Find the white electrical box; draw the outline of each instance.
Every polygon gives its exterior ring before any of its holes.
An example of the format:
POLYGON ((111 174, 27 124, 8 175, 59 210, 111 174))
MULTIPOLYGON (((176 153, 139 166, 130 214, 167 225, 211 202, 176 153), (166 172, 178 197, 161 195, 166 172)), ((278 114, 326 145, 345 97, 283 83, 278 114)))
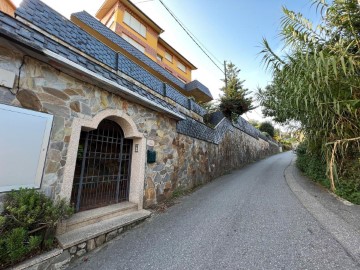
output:
POLYGON ((26 188, 40 188, 45 162, 52 124, 53 119, 52 115, 6 105, 0 104, 0 192, 4 192, 23 187, 26 188))

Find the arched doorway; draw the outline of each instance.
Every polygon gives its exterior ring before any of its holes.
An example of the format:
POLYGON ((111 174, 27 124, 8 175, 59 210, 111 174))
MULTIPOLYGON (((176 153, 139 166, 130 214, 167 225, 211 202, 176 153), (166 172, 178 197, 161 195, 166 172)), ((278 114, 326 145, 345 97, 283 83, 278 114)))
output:
POLYGON ((124 132, 118 124, 110 120, 106 119, 100 122, 97 129, 89 131, 81 131, 76 161, 71 200, 77 212, 104 206, 120 202, 129 200, 130 177, 131 167, 132 139, 124 139, 124 132))

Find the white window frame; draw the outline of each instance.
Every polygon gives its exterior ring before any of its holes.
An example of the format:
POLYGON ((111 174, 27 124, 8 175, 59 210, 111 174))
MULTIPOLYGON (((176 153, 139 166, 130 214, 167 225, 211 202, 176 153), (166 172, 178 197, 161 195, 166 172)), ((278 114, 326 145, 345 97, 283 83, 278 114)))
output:
POLYGON ((186 73, 186 67, 183 63, 179 62, 178 61, 177 66, 178 68, 185 73, 186 73))
POLYGON ((0 192, 5 192, 22 188, 40 188, 43 174, 52 125, 53 119, 52 115, 7 105, 0 104, 0 126, 3 126, 0 130, 0 168, 5 168, 14 172, 9 178, 9 172, 4 175, 4 171, 0 171, 0 192), (21 127, 17 131, 18 125, 22 123, 36 123, 37 127, 41 126, 41 129, 34 130, 28 129, 21 133, 21 127), (29 160, 24 152, 24 145, 26 149, 30 150, 31 160, 29 160), (34 147, 34 141, 30 138, 35 135, 37 145, 40 149, 34 147), (17 130, 7 128, 11 125, 17 130), (11 181, 16 181, 17 184, 11 183, 11 181), (29 162, 26 164, 23 162, 29 162), (20 170, 19 172, 14 170, 20 170))
POLYGON ((128 11, 125 11, 124 14, 123 22, 139 34, 145 38, 146 38, 146 32, 147 34, 146 28, 147 27, 143 24, 129 13, 128 11))
POLYGON ((173 62, 173 57, 170 53, 166 52, 165 53, 165 57, 169 62, 173 62))
POLYGON ((126 41, 132 45, 137 49, 144 53, 145 53, 145 47, 140 44, 136 41, 127 35, 123 33, 121 34, 122 38, 126 40, 126 41))

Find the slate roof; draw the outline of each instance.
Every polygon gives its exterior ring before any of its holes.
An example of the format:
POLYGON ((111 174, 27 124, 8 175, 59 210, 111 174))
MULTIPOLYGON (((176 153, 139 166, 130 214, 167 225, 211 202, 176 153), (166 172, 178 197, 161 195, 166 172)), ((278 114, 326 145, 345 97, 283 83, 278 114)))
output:
POLYGON ((134 47, 120 36, 104 25, 85 11, 75 13, 71 15, 76 18, 96 31, 119 46, 124 49, 133 56, 138 59, 144 64, 160 74, 181 88, 188 91, 192 90, 196 88, 200 90, 212 99, 213 98, 209 89, 200 82, 195 80, 187 84, 185 84, 176 77, 170 73, 165 69, 140 51, 134 47))
POLYGON ((112 68, 116 70, 116 61, 117 53, 96 39, 51 8, 44 4, 43 2, 35 0, 24 0, 16 11, 15 14, 27 20, 42 29, 83 52, 112 68))
POLYGON ((208 88, 201 83, 197 80, 193 80, 193 81, 185 85, 185 89, 188 91, 191 91, 195 89, 198 89, 208 96, 212 98, 212 96, 208 88))
MULTIPOLYGON (((32 23, 36 26, 75 48, 85 53, 95 59, 103 63, 114 70, 118 70, 138 81, 160 94, 164 96, 164 83, 159 79, 122 54, 113 50, 52 9, 42 2, 38 0, 24 0, 16 11, 16 15, 21 17, 32 23)), ((175 77, 123 39, 85 12, 80 12, 78 17, 85 18, 95 27, 104 30, 108 36, 114 39, 116 37, 117 42, 136 57, 140 57, 145 60, 150 64, 155 65, 160 71, 164 72, 173 77, 184 87, 186 86, 175 77)), ((202 107, 196 104, 191 107, 188 101, 185 107, 190 110, 192 110, 200 115, 204 115, 206 112, 202 107)), ((171 89, 179 93, 172 95, 174 101, 183 106, 186 104, 182 101, 187 98, 175 89, 171 89)))
POLYGON ((102 67, 62 45, 56 42, 40 33, 17 20, 1 12, 0 13, 0 35, 23 44, 26 46, 41 52, 45 49, 47 49, 70 60, 75 63, 108 79, 119 85, 127 88, 145 98, 154 102, 162 107, 167 109, 177 114, 181 114, 176 108, 176 107, 159 98, 131 82, 126 80, 102 67))

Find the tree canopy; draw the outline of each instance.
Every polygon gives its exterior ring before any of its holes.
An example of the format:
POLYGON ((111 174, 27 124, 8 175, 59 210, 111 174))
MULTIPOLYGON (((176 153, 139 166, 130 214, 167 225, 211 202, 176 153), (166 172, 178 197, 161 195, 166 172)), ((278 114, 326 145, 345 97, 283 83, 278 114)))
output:
POLYGON ((356 0, 313 0, 314 5, 321 17, 319 25, 315 26, 301 14, 283 8, 284 15, 281 21, 281 37, 284 41, 286 54, 280 55, 275 54, 265 38, 263 42, 263 48, 261 52, 266 69, 272 70, 273 80, 269 86, 259 91, 258 96, 260 103, 264 108, 263 114, 273 117, 275 121, 283 123, 294 121, 300 122, 301 126, 309 142, 309 148, 311 152, 324 155, 327 160, 330 177, 336 172, 336 163, 341 165, 343 160, 353 157, 355 152, 359 153, 360 118, 360 60, 359 56, 360 42, 360 9, 356 0))
POLYGON ((236 120, 238 116, 244 113, 253 109, 252 102, 252 98, 247 96, 250 91, 243 86, 244 81, 239 78, 239 74, 240 70, 231 62, 226 65, 226 79, 224 79, 225 86, 220 89, 224 93, 220 98, 220 102, 219 107, 226 117, 231 119, 236 120))
POLYGON ((265 133, 269 134, 269 136, 273 138, 275 134, 275 130, 274 126, 269 122, 268 121, 261 123, 259 127, 259 130, 263 132, 267 132, 265 133))

